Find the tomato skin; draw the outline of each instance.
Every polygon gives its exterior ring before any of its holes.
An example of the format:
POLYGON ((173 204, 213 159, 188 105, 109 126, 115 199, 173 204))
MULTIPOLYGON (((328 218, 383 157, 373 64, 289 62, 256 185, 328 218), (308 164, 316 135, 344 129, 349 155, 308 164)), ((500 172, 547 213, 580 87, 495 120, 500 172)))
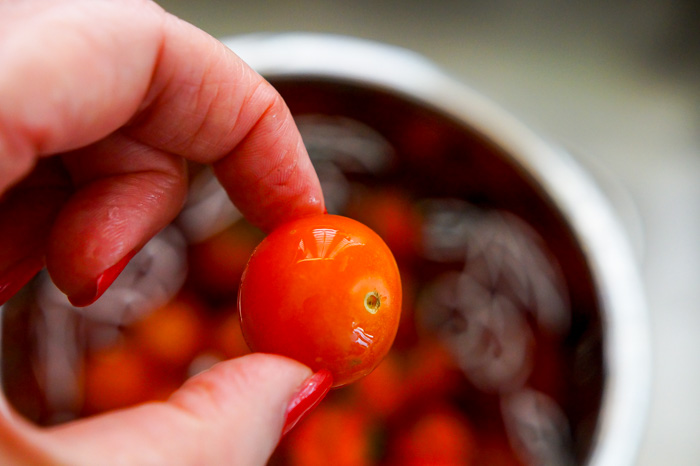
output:
POLYGON ((389 351, 397 331, 401 308, 401 284, 398 269, 390 250, 378 235, 361 223, 345 217, 325 214, 300 219, 280 226, 261 242, 251 256, 242 278, 238 298, 238 305, 244 338, 253 351, 280 354, 300 361, 314 370, 327 369, 332 372, 335 386, 345 385, 370 373, 389 351))

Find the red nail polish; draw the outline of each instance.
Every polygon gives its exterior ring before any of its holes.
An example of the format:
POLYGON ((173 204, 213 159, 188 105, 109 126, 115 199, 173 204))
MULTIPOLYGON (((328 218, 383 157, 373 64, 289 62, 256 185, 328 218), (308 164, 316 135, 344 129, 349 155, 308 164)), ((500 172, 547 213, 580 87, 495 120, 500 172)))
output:
POLYGON ((95 302, 107 289, 115 280, 124 269, 128 263, 134 256, 136 252, 132 251, 114 265, 110 267, 97 277, 94 286, 68 297, 69 301, 76 307, 82 307, 87 306, 95 302))
POLYGON ((43 268, 44 264, 43 260, 38 258, 27 258, 14 265, 10 269, 0 276, 0 306, 13 296, 25 285, 43 268))
POLYGON ((293 398, 288 406, 284 426, 282 432, 282 436, 286 435, 305 415, 313 410, 322 400, 326 395, 330 389, 333 381, 331 373, 327 370, 320 370, 307 379, 293 398))

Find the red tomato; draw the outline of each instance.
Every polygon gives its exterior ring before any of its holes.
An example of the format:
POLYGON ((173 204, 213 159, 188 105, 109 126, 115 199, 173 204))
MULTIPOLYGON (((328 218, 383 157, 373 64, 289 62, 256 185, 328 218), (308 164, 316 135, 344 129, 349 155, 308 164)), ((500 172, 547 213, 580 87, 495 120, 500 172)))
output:
POLYGON ((244 337, 253 351, 281 354, 300 361, 315 370, 328 369, 333 374, 335 386, 347 384, 371 372, 388 352, 396 335, 401 309, 401 284, 398 269, 390 250, 377 234, 357 221, 344 217, 324 214, 305 218, 282 225, 265 238, 251 256, 240 285, 238 303, 244 337))
POLYGON ((393 189, 386 189, 382 190, 373 189, 365 191, 361 191, 356 194, 348 209, 348 215, 368 226, 382 238, 390 248, 399 263, 403 265, 415 260, 420 241, 421 219, 412 200, 400 191, 393 189))
POLYGON ((422 415, 402 430, 391 446, 390 459, 389 464, 405 466, 438 466, 467 465, 474 464, 473 460, 477 449, 474 435, 470 424, 466 417, 449 405, 435 407, 422 415))
POLYGON ((211 348, 226 358, 233 358, 245 355, 250 351, 243 337, 239 318, 237 312, 226 313, 223 317, 216 319, 212 322, 212 328, 210 332, 209 340, 211 348))
POLYGON ((86 362, 84 377, 85 390, 84 409, 85 413, 92 414, 125 407, 150 400, 153 395, 153 389, 159 382, 158 378, 153 377, 149 366, 137 349, 121 342, 115 345, 98 350, 89 357, 86 362))
POLYGON ((138 321, 128 330, 128 334, 142 351, 157 364, 164 367, 186 367, 202 348, 205 329, 201 319, 203 312, 202 305, 193 297, 181 295, 165 305, 153 311, 142 319, 138 321))
POLYGON ((188 279, 195 289, 205 297, 217 300, 226 300, 235 298, 236 289, 231 287, 231 283, 238 283, 247 261, 252 251, 263 237, 261 232, 244 221, 240 221, 229 228, 205 241, 190 246, 189 257, 189 263, 190 271, 188 279))
POLYGON ((400 409, 405 398, 404 373, 399 356, 393 349, 378 367, 370 374, 354 385, 357 396, 355 409, 365 411, 380 419, 386 419, 400 409))
POLYGON ((286 464, 293 466, 372 466, 372 441, 369 420, 365 413, 352 407, 334 404, 324 404, 315 410, 308 418, 303 420, 290 434, 285 440, 286 454, 286 464))

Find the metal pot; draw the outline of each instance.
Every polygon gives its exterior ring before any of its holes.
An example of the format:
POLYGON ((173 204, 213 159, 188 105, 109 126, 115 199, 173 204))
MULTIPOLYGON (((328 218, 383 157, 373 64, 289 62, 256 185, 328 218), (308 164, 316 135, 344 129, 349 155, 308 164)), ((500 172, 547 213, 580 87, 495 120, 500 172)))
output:
MULTIPOLYGON (((470 202, 462 214, 470 219, 431 224, 436 228, 443 227, 443 237, 459 242, 472 237, 475 229, 488 236, 489 212, 511 213, 539 235, 542 244, 555 258, 562 278, 568 288, 565 317, 535 315, 535 326, 560 325, 561 340, 573 356, 569 370, 556 375, 564 380, 566 394, 553 415, 548 400, 533 394, 526 382, 532 366, 519 373, 500 372, 501 379, 480 369, 465 361, 475 386, 500 393, 503 399, 502 410, 510 439, 524 461, 540 464, 579 464, 620 466, 634 462, 645 423, 650 386, 650 339, 643 292, 632 247, 614 209, 594 179, 565 151, 537 135, 481 95, 451 77, 420 56, 402 49, 352 38, 309 34, 262 35, 223 38, 223 43, 279 88, 297 118, 307 143, 318 160, 335 157, 360 168, 361 174, 375 176, 391 161, 391 135, 402 134, 419 139, 427 161, 413 162, 413 169, 423 170, 427 184, 419 189, 424 196, 450 200, 451 204, 442 203, 433 217, 439 219, 460 210, 459 200, 470 202), (406 111, 435 124, 451 127, 444 134, 433 128, 421 136, 421 127, 406 127, 406 111), (341 154, 349 136, 351 142, 376 140, 349 154, 341 154), (463 159, 458 144, 441 136, 470 140, 463 159), (576 412, 576 406, 585 406, 595 414, 576 412), (557 433, 558 428, 571 432, 567 437, 557 433)), ((324 180, 327 196, 339 184, 332 171, 324 180)), ((340 204, 344 202, 342 194, 329 200, 340 204)), ((441 320, 429 309, 427 320, 441 320)), ((450 250, 438 247, 437 256, 450 250)), ((391 179, 391 173, 377 176, 391 179)))

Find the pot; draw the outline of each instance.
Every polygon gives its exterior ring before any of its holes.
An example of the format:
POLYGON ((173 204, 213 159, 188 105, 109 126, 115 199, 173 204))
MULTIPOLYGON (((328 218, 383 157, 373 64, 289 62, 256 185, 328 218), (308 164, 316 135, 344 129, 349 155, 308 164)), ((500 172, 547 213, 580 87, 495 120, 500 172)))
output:
MULTIPOLYGON (((452 270, 453 274, 435 285, 438 289, 418 311, 419 318, 442 333, 449 322, 445 309, 459 307, 454 300, 479 301, 478 291, 464 291, 482 278, 474 264, 491 256, 473 246, 473 241, 489 241, 492 247, 508 248, 492 238, 505 235, 503 242, 518 245, 519 238, 533 238, 543 249, 511 264, 527 273, 550 277, 550 289, 531 287, 535 294, 553 296, 518 306, 485 306, 462 317, 473 328, 447 337, 452 348, 466 360, 460 365, 477 390, 498 394, 507 435, 521 460, 535 464, 633 465, 644 428, 650 392, 650 340, 646 307, 634 250, 615 209, 595 179, 566 151, 534 133, 498 106, 415 53, 395 47, 348 37, 297 33, 223 38, 224 43, 279 89, 295 115, 310 152, 318 166, 331 211, 347 204, 342 184, 369 177, 376 186, 410 179, 427 223, 423 225, 423 253, 436 262, 449 263, 465 252, 472 257, 452 270), (557 341, 567 356, 567 368, 553 376, 564 380, 563 396, 543 394, 528 381, 537 371, 538 357, 518 359, 518 353, 540 344, 545 335, 557 341), (477 324, 501 326, 500 336, 508 337, 500 357, 476 356, 474 345, 485 333, 472 330, 477 324), (536 337, 502 327, 525 318, 535 329, 536 337), (549 268, 533 266, 540 256, 552 256, 549 268), (338 176, 337 167, 352 174, 344 178, 338 176), (494 324, 494 309, 501 309, 498 323, 494 324), (557 287, 567 290, 555 297, 557 287), (440 296, 452 293, 451 301, 440 296)), ((521 240, 520 250, 533 248, 521 240)))

